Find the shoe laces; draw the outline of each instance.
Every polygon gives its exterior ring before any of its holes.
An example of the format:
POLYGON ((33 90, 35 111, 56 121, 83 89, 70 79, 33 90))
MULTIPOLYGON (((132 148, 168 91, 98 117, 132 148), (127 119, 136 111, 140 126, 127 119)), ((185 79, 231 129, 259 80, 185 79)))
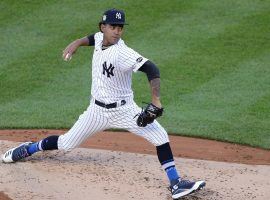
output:
POLYGON ((179 183, 184 184, 188 184, 192 182, 188 180, 187 180, 180 180, 179 183))
MULTIPOLYGON (((191 181, 182 179, 178 179, 180 180, 175 184, 176 185, 180 184, 184 184, 183 185, 191 183, 191 181)), ((167 188, 170 192, 172 189, 172 188, 174 185, 173 185, 172 185, 167 188)))
POLYGON ((14 157, 17 159, 21 159, 29 156, 29 155, 26 148, 27 146, 28 145, 24 145, 20 146, 17 150, 17 151, 14 152, 14 157))

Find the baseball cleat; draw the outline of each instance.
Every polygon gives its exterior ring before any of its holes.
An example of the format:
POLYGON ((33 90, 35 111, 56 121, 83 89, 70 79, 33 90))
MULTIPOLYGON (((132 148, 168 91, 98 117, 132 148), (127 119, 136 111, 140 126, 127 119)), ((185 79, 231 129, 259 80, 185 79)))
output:
POLYGON ((9 150, 4 154, 2 156, 2 162, 7 163, 17 162, 18 161, 27 157, 31 156, 31 154, 29 154, 27 150, 29 146, 32 142, 26 142, 16 147, 9 150))
POLYGON ((206 185, 205 181, 199 181, 193 182, 186 180, 179 180, 179 182, 172 186, 170 186, 170 190, 172 194, 172 198, 174 199, 178 199, 179 198, 187 195, 197 191, 201 189, 206 185))

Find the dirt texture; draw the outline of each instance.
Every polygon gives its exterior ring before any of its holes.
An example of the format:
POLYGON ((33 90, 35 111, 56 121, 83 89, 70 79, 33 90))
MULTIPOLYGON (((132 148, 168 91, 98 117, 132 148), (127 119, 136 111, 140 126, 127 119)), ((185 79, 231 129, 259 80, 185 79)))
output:
MULTIPOLYGON (((8 164, 0 163, 0 200, 56 199, 77 200, 86 199, 98 200, 135 199, 150 200, 154 199, 167 200, 171 199, 170 193, 167 189, 168 183, 166 176, 158 161, 154 147, 143 139, 130 133, 110 132, 103 132, 91 137, 78 148, 68 152, 58 151, 40 152, 26 159, 27 162, 18 162, 14 164, 8 164)), ((270 199, 270 151, 214 141, 175 136, 170 136, 171 145, 175 156, 176 165, 180 172, 182 177, 192 180, 204 179, 207 184, 203 190, 181 199, 190 200, 199 200, 203 199, 212 200, 235 200, 250 199, 265 200, 270 199)), ((64 134, 65 130, 0 130, 0 154, 24 141, 36 141, 48 136, 64 134)))

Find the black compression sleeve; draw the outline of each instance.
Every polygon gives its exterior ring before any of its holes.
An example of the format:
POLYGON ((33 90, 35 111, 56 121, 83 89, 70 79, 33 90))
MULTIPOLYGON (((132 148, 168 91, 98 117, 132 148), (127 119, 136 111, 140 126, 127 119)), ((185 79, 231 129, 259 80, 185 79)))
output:
POLYGON ((42 140, 41 145, 42 149, 45 150, 54 150, 58 149, 58 140, 59 136, 57 135, 52 135, 54 136, 50 136, 42 140))
POLYGON ((159 70, 156 66, 155 64, 148 60, 148 61, 145 62, 138 70, 143 72, 147 74, 148 80, 150 81, 156 78, 160 78, 160 74, 159 70))
POLYGON ((94 46, 95 44, 94 34, 90 35, 87 37, 89 41, 89 46, 94 46))
POLYGON ((169 161, 173 161, 174 160, 171 148, 169 143, 165 143, 165 144, 158 146, 156 146, 156 147, 158 158, 161 164, 162 165, 169 161))

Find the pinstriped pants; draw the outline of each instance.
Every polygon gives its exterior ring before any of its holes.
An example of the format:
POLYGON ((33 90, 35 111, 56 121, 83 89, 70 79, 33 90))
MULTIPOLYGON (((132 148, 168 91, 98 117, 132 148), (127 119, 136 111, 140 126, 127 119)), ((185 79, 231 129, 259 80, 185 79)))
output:
POLYGON ((124 105, 116 108, 107 109, 99 106, 95 104, 93 98, 90 104, 86 111, 82 114, 80 116, 78 120, 68 132, 60 136, 58 140, 58 149, 69 150, 77 147, 85 140, 96 133, 104 130, 113 128, 124 129, 135 134, 144 138, 154 145, 158 146, 163 144, 169 142, 168 134, 162 126, 161 126, 155 119, 153 123, 149 124, 145 127, 139 127, 136 123, 136 119, 138 119, 133 117, 140 112, 141 112, 141 108, 137 106, 133 100, 129 101, 124 105))

